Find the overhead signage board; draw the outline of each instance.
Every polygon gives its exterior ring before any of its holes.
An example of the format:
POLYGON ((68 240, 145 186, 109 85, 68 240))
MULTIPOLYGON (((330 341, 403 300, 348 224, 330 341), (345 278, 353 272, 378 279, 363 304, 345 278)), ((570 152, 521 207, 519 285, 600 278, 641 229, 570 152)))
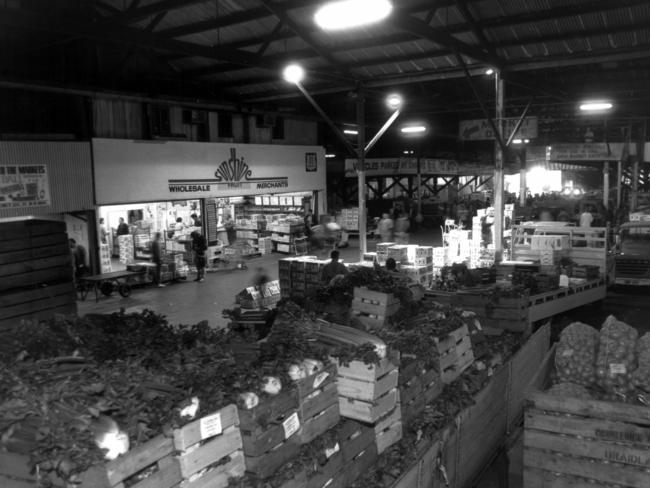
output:
MULTIPOLYGON (((464 141, 471 140, 495 140, 494 132, 487 119, 475 119, 473 120, 461 120, 459 124, 459 139, 464 141)), ((538 133, 538 122, 537 117, 526 117, 522 122, 514 138, 525 139, 533 139, 537 137, 538 133)), ((507 139, 515 128, 519 118, 504 118, 504 139, 507 139)))
POLYGON ((326 182, 324 148, 316 146, 299 146, 159 141, 140 141, 109 139, 93 139, 96 196, 98 205, 138 202, 174 200, 191 198, 224 197, 325 190, 326 182))
MULTIPOLYGON (((490 174, 494 171, 492 166, 473 163, 461 163, 455 160, 447 159, 425 158, 420 158, 420 174, 439 175, 467 175, 490 174)), ((416 158, 374 158, 365 160, 365 172, 366 176, 401 176, 416 175, 418 172, 418 162, 416 158)), ((357 177, 358 159, 345 159, 345 177, 357 177)))
POLYGON ((0 167, 0 208, 10 208, 44 206, 49 206, 51 202, 47 165, 43 164, 2 164, 0 167))
MULTIPOLYGON (((550 162, 587 161, 599 162, 610 161, 619 161, 623 154, 623 143, 566 143, 564 144, 556 144, 546 147, 546 161, 550 162)), ((630 145, 629 155, 635 155, 636 151, 635 145, 630 145)))

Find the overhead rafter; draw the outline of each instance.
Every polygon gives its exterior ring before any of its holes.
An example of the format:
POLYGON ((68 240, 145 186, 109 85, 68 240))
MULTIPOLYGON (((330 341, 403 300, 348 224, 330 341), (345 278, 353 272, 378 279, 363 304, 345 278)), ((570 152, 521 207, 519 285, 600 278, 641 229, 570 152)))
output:
POLYGON ((156 15, 164 11, 168 11, 190 7, 190 6, 201 3, 205 3, 209 0, 161 0, 139 8, 129 9, 118 17, 117 18, 120 22, 127 23, 139 21, 153 15, 156 15))
POLYGON ((470 11, 466 0, 456 0, 456 5, 469 25, 473 33, 479 41, 494 58, 498 57, 492 43, 487 38, 485 34, 474 18, 470 11))
MULTIPOLYGON (((37 13, 0 7, 0 25, 57 33, 82 37, 105 42, 129 45, 133 44, 155 50, 171 52, 228 62, 236 65, 257 68, 267 69, 278 73, 283 66, 269 63, 262 57, 246 51, 225 48, 218 46, 213 47, 172 39, 163 38, 156 34, 133 28, 121 26, 113 22, 102 20, 77 19, 69 17, 45 16, 37 13)), ((313 72, 314 75, 328 79, 335 78, 335 74, 313 72)))
POLYGON ((308 45, 322 58, 326 60, 330 65, 340 71, 348 77, 353 79, 353 76, 350 71, 346 69, 331 55, 327 51, 323 46, 321 46, 307 30, 303 28, 288 15, 285 9, 278 4, 268 0, 260 0, 262 4, 282 22, 286 25, 308 45))

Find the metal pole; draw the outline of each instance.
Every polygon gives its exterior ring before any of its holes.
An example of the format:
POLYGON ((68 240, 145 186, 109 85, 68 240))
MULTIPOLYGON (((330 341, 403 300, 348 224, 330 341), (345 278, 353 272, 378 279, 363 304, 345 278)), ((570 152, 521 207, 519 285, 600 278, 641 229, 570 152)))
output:
POLYGON ((415 217, 415 221, 419 224, 423 222, 422 209, 422 198, 421 183, 422 179, 421 170, 421 156, 420 154, 421 150, 421 146, 418 141, 417 156, 417 190, 418 194, 417 205, 417 213, 415 217))
POLYGON ((608 161, 605 161, 603 169, 603 204, 606 209, 610 208, 609 207, 609 172, 610 166, 608 161))
POLYGON ((521 207, 525 207, 526 203, 526 199, 527 171, 526 159, 527 155, 525 146, 520 156, 520 191, 519 202, 521 207))
POLYGON ((400 110, 396 109, 395 111, 386 122, 373 138, 367 144, 364 149, 366 155, 370 150, 397 118, 400 114, 400 110))
POLYGON ((620 208, 621 204, 622 186, 622 161, 620 160, 618 161, 617 162, 617 186, 616 205, 616 209, 620 208))
POLYGON ((503 131, 504 86, 504 84, 499 69, 495 73, 496 104, 495 123, 498 132, 494 135, 497 141, 495 145, 494 198, 494 206, 495 218, 494 222, 495 250, 495 260, 498 264, 502 259, 503 248, 504 210, 504 171, 503 167, 504 149, 508 148, 503 143, 502 135, 503 131))
POLYGON ((366 184, 365 173, 365 97, 363 86, 360 85, 357 90, 356 112, 358 135, 358 166, 357 170, 358 174, 358 192, 359 214, 358 219, 359 241, 359 261, 363 261, 364 254, 367 252, 366 229, 366 195, 365 188, 366 184))

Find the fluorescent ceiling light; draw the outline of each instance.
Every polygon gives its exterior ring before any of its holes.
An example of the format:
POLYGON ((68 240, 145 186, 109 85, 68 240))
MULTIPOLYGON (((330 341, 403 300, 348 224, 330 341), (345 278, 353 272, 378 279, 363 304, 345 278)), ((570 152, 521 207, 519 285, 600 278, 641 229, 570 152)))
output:
POLYGON ((290 64, 284 69, 283 74, 284 79, 289 82, 296 84, 301 82, 304 77, 304 69, 300 65, 296 64, 290 64))
POLYGON ((388 16, 392 10, 392 5, 390 1, 386 0, 344 0, 342 1, 330 2, 318 9, 314 17, 315 23, 321 28, 325 30, 341 30, 365 25, 377 22, 388 16))
POLYGON ((490 68, 488 68, 487 70, 486 68, 485 74, 489 76, 493 74, 494 74, 494 69, 490 68))
POLYGON ((520 139, 513 139, 512 142, 512 144, 521 144, 523 141, 520 139))
POLYGON ((353 135, 358 135, 358 131, 354 129, 344 129, 343 132, 344 134, 353 135))
POLYGON ((412 154, 415 152, 411 150, 405 150, 404 149, 403 154, 412 154))
POLYGON ((336 156, 335 154, 327 153, 329 154, 325 154, 325 158, 329 159, 337 157, 336 156))
POLYGON ((579 107, 581 111, 597 111, 608 110, 612 108, 613 104, 609 102, 599 101, 589 101, 582 103, 579 107))
POLYGON ((405 134, 409 134, 422 133, 426 131, 426 127, 422 125, 415 125, 411 126, 405 126, 400 129, 401 132, 405 134))

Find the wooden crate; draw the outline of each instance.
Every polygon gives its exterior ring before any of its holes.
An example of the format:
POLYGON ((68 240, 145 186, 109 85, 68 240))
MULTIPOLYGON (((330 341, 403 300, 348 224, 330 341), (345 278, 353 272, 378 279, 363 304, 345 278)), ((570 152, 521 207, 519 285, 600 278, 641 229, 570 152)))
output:
POLYGON ((449 430, 445 429, 441 438, 431 442, 421 442, 417 444, 413 448, 417 454, 417 458, 401 475, 398 479, 387 488, 441 488, 447 486, 444 482, 439 465, 444 444, 443 435, 449 430))
POLYGON ((430 403, 441 393, 444 386, 439 372, 435 369, 425 370, 421 367, 418 361, 413 361, 404 367, 400 366, 399 373, 399 401, 401 410, 402 420, 405 423, 411 420, 424 410, 425 406, 430 403))
POLYGON ((383 327, 386 323, 387 319, 399 311, 400 304, 399 300, 393 295, 370 290, 360 287, 354 287, 354 296, 351 307, 351 312, 353 316, 368 328, 372 328, 383 327))
POLYGON ((269 476, 280 466, 298 454, 301 445, 289 440, 300 428, 300 421, 298 411, 298 403, 296 391, 293 389, 288 391, 284 390, 280 394, 263 398, 258 406, 249 410, 239 410, 240 426, 243 450, 245 457, 246 471, 260 478, 265 478, 269 476))
POLYGON ((299 432, 291 439, 302 444, 309 442, 336 425, 340 419, 338 403, 337 370, 335 363, 330 363, 317 373, 294 383, 297 389, 298 401, 298 410, 301 424, 299 432))
POLYGON ((214 488, 227 488, 229 478, 243 476, 245 469, 244 460, 237 408, 235 405, 229 405, 212 414, 205 416, 182 427, 173 431, 173 439, 182 478, 186 480, 183 484, 183 488, 197 488, 207 486, 214 488))
POLYGON ((338 365, 337 387, 339 398, 339 405, 341 416, 366 422, 373 423, 386 414, 394 409, 397 402, 398 368, 392 358, 383 358, 379 364, 367 365, 360 361, 352 361, 348 366, 338 365))
POLYGON ((376 461, 378 456, 376 443, 372 442, 366 448, 354 456, 349 462, 345 463, 340 474, 334 481, 341 486, 348 486, 358 479, 360 475, 369 469, 376 461))
MULTIPOLYGON (((578 486, 597 483, 607 486, 615 485, 636 488, 647 488, 650 484, 650 474, 647 470, 650 460, 650 410, 644 406, 550 395, 541 389, 534 386, 526 394, 527 404, 525 413, 524 444, 524 485, 528 488, 578 486)), ((548 386, 548 380, 554 364, 555 346, 547 354, 539 371, 540 378, 544 378, 544 387, 548 386)))
POLYGON ((391 446, 402 438, 402 418, 399 402, 394 409, 376 422, 373 426, 375 434, 375 442, 378 454, 382 453, 391 446))
POLYGON ((450 333, 446 337, 437 339, 437 346, 439 358, 439 367, 440 373, 443 383, 447 384, 456 380, 464 370, 468 368, 474 362, 474 358, 468 326, 464 325, 450 333))

